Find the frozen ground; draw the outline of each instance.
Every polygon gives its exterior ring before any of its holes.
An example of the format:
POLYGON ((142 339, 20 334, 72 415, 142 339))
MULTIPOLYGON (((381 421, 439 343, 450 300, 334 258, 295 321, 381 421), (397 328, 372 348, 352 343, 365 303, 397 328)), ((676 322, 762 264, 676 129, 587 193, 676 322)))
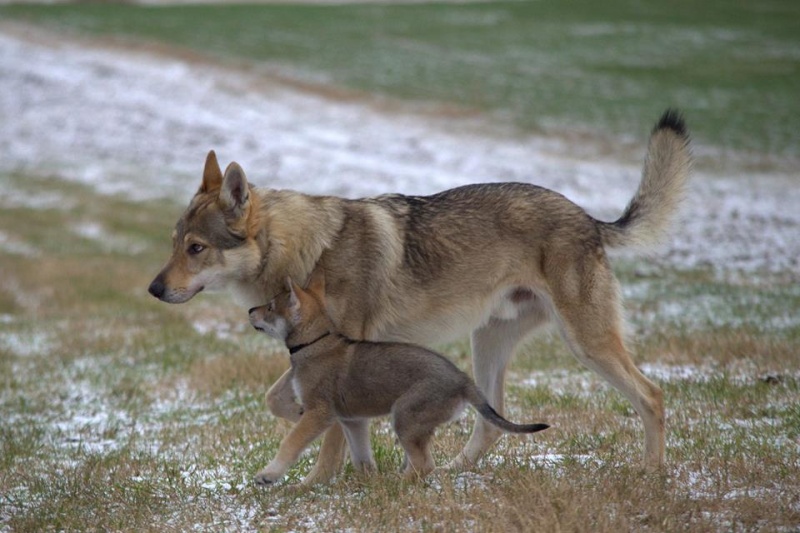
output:
MULTIPOLYGON (((390 105, 366 98, 333 98, 321 91, 304 92, 258 73, 143 51, 129 51, 98 44, 57 39, 26 28, 0 24, 0 171, 51 175, 92 184, 100 191, 143 199, 163 196, 185 203, 197 187, 206 151, 215 148, 222 163, 235 159, 245 167, 251 181, 258 185, 353 197, 392 192, 423 194, 466 183, 515 180, 540 184, 563 193, 600 218, 615 219, 634 192, 640 173, 639 162, 625 155, 597 157, 597 151, 563 139, 508 134, 469 118, 456 118, 390 105)), ((763 173, 720 176, 696 172, 684 219, 661 258, 674 267, 710 265, 723 272, 796 271, 800 254, 800 192, 791 173, 763 173)), ((646 132, 641 132, 641 158, 645 152, 646 132)))
MULTIPOLYGON (((88 42, 64 41, 0 22, 0 171, 54 176, 86 183, 107 194, 120 193, 135 199, 168 198, 184 204, 197 188, 206 151, 214 147, 223 163, 236 158, 245 168, 254 184, 353 197, 391 192, 422 194, 471 182, 513 180, 532 182, 558 190, 603 219, 617 217, 637 186, 640 167, 625 148, 601 150, 562 138, 512 135, 475 118, 455 118, 367 98, 333 98, 320 91, 306 93, 262 74, 145 51, 132 52, 88 42)), ((721 273, 796 270, 800 249, 800 198, 796 175, 772 173, 722 176, 699 172, 694 175, 686 216, 660 259, 677 268, 711 265, 721 273)), ((107 455, 141 432, 141 446, 164 454, 172 450, 152 437, 187 409, 200 424, 209 416, 231 415, 222 398, 220 406, 198 400, 181 381, 172 396, 160 399, 135 425, 102 383, 104 360, 80 357, 64 370, 61 382, 52 385, 52 409, 41 415, 67 451, 80 448, 88 454, 107 455)), ((182 462, 180 474, 217 496, 222 530, 251 530, 258 509, 227 493, 250 485, 243 468, 209 467, 182 462)), ((589 396, 607 387, 594 373, 531 372, 523 385, 544 386, 558 395, 589 396)), ((51 353, 53 332, 20 333, 13 330, 0 335, 0 348, 26 359, 51 353)), ((661 382, 699 382, 716 371, 711 367, 647 364, 642 371, 661 382)), ((0 208, 23 205, 35 208, 74 207, 57 194, 43 191, 34 198, 8 188, 0 193, 0 208)), ((72 232, 116 248, 132 244, 115 240, 102 225, 82 221, 70 227, 72 232)), ((36 256, 42 251, 8 233, 0 232, 0 252, 36 256)), ((566 456, 534 445, 521 453, 557 469, 566 456)), ((713 489, 701 472, 687 471, 690 489, 701 499, 713 489)), ((193 323, 199 333, 213 331, 222 339, 239 331, 199 320, 193 323)), ((479 475, 465 473, 458 478, 458 491, 484 483, 479 475)), ((302 529, 314 529, 328 520, 323 511, 309 516, 302 529)), ((699 306, 692 304, 673 309, 678 317, 699 306)), ((241 449, 219 460, 228 466, 241 449)), ((592 456, 571 456, 572 461, 591 462, 592 456)), ((646 139, 643 131, 638 158, 643 157, 646 139)), ((0 324, 13 322, 12 315, 0 315, 0 324)), ((280 526, 282 517, 269 510, 269 516, 280 526)), ((710 300, 706 306, 715 311, 721 304, 710 300)), ((735 379, 754 379, 750 370, 735 379)), ((0 531, 7 512, 0 509, 0 531)), ((37 502, 27 502, 25 509, 36 509, 37 502)), ((32 297, 16 290, 17 299, 32 297)), ((23 497, 30 488, 17 487, 23 497)), ((657 312, 671 316, 662 305, 657 312)), ((625 290, 638 291, 636 283, 625 290)), ((489 461, 504 460, 496 454, 489 461)))

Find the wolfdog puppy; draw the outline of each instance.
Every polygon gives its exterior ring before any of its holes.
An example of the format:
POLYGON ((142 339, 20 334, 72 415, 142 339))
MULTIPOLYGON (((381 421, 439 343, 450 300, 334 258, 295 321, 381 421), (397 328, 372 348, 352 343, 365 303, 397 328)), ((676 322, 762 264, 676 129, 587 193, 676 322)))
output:
POLYGON ((405 478, 425 477, 435 467, 429 444, 437 427, 459 415, 468 402, 482 417, 505 432, 532 433, 549 428, 545 423, 520 425, 508 421, 493 409, 470 377, 441 355, 416 345, 401 343, 355 341, 340 334, 325 311, 324 292, 324 274, 317 268, 306 291, 288 279, 288 291, 268 304, 250 310, 250 322, 257 329, 285 342, 290 352, 293 372, 292 384, 303 407, 300 419, 281 443, 276 457, 256 477, 256 482, 265 485, 278 481, 308 445, 337 421, 344 429, 354 465, 361 470, 374 469, 368 434, 368 419, 391 414, 393 427, 405 452, 405 478))

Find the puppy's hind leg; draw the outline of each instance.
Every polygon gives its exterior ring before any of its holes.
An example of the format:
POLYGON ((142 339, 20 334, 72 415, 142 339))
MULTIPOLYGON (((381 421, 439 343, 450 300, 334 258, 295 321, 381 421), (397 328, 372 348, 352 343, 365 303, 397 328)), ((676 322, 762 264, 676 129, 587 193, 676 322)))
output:
POLYGON ((350 449, 351 458, 353 465, 357 470, 365 472, 375 470, 376 466, 373 456, 370 440, 369 429, 369 421, 366 419, 341 421, 342 426, 350 449))
POLYGON ((407 460, 405 468, 403 472, 403 477, 408 480, 422 479, 435 469, 435 462, 430 449, 430 443, 434 433, 427 433, 425 434, 412 434, 398 435, 399 440, 405 451, 407 460))
POLYGON ((425 397, 415 397, 412 390, 394 404, 392 415, 394 428, 401 445, 405 452, 403 477, 408 480, 422 479, 435 469, 435 462, 430 449, 430 442, 439 423, 447 419, 447 416, 437 416, 436 410, 440 406, 430 405, 425 397))

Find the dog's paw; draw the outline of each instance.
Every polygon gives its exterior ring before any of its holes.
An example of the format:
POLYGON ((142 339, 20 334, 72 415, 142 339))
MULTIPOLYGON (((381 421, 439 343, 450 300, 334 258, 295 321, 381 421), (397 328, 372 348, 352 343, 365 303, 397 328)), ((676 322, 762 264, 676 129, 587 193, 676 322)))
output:
POLYGON ((456 473, 472 469, 473 464, 467 460, 463 453, 459 453, 459 455, 442 467, 440 467, 443 471, 456 472, 456 473))
POLYGON ((268 469, 264 469, 256 474, 254 480, 257 485, 262 486, 269 486, 273 485, 279 481, 283 477, 283 473, 272 471, 268 469))

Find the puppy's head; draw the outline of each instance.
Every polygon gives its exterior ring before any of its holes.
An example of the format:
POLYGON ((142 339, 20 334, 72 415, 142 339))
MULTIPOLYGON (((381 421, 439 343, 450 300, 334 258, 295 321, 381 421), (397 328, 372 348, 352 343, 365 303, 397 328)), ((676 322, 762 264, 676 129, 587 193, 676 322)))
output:
POLYGON ((256 330, 261 331, 274 338, 281 341, 285 340, 294 327, 290 319, 294 314, 288 301, 290 297, 290 293, 286 292, 278 296, 265 305, 252 308, 249 311, 249 319, 251 324, 256 330))
POLYGON ((333 329, 332 324, 325 311, 324 290, 324 277, 319 267, 312 275, 305 289, 296 284, 291 278, 287 278, 286 284, 288 290, 275 298, 268 304, 250 309, 249 314, 250 323, 256 329, 264 332, 274 338, 285 341, 291 336, 296 341, 301 342, 333 329))

